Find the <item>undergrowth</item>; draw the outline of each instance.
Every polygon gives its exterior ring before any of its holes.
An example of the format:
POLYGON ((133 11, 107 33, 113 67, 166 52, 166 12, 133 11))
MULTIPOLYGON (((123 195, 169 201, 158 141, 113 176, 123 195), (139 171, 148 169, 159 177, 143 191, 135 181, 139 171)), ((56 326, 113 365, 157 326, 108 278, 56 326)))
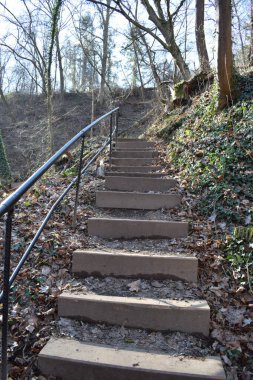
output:
POLYGON ((170 114, 166 115, 161 123, 155 129, 157 136, 165 140, 167 144, 167 158, 172 169, 179 174, 189 190, 197 196, 196 209, 212 223, 222 226, 224 230, 224 239, 223 250, 225 257, 231 265, 232 270, 240 272, 240 274, 235 275, 241 283, 246 283, 252 291, 253 266, 252 260, 252 237, 248 240, 234 235, 233 230, 240 225, 243 230, 252 227, 253 213, 253 113, 253 77, 251 73, 246 76, 238 78, 238 84, 241 89, 241 97, 231 107, 219 112, 217 110, 218 89, 215 82, 208 91, 194 98, 191 107, 173 110, 170 114), (230 237, 226 240, 225 228, 230 237))

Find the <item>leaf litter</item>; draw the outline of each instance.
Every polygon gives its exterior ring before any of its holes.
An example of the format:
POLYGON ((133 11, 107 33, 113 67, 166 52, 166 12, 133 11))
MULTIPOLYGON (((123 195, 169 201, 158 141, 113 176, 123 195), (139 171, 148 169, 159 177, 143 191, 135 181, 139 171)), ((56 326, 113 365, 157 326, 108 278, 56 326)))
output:
MULTIPOLYGON (((242 379, 247 380, 252 378, 253 358, 253 296, 243 287, 239 293, 237 280, 232 276, 220 249, 221 238, 228 229, 226 224, 218 225, 213 221, 207 220, 194 211, 196 199, 180 184, 183 201, 180 217, 191 221, 191 234, 185 239, 156 240, 110 241, 87 237, 87 219, 95 215, 96 211, 93 205, 95 190, 103 187, 103 181, 92 176, 83 179, 78 210, 78 228, 74 231, 72 223, 73 198, 67 197, 67 201, 62 204, 46 228, 29 259, 22 269, 12 288, 9 330, 10 379, 44 379, 37 371, 35 363, 39 352, 52 335, 64 335, 86 341, 101 342, 105 344, 117 344, 121 347, 135 347, 185 355, 204 356, 215 353, 221 355, 226 369, 228 379, 242 379), (194 295, 207 300, 211 309, 211 340, 180 333, 151 333, 147 331, 122 327, 108 326, 99 324, 95 326, 91 324, 57 318, 57 297, 73 280, 71 274, 71 255, 74 250, 91 247, 138 252, 145 250, 151 254, 185 254, 197 256, 199 260, 199 279, 198 286, 188 287, 190 297, 194 295)), ((13 268, 24 251, 28 241, 33 235, 41 219, 50 207, 49 198, 62 190, 67 182, 60 174, 55 173, 36 186, 37 192, 30 191, 23 202, 19 203, 14 221, 12 263, 13 268)), ((150 292, 155 297, 165 291, 172 290, 170 281, 149 281, 137 279, 120 280, 120 290, 133 295, 150 292)), ((168 218, 178 215, 178 210, 149 213, 151 218, 164 215, 168 218)), ((89 292, 92 285, 98 289, 98 279, 90 278, 89 292)), ((0 237, 0 251, 3 252, 3 233, 0 237)), ((174 296, 181 294, 178 289, 174 290, 174 296)), ((79 286, 88 286, 84 279, 79 286)), ((181 292, 187 290, 182 282, 181 287, 181 292)), ((113 278, 111 285, 112 290, 115 284, 113 278)), ((3 232, 3 221, 0 226, 3 232)), ((168 174, 174 174, 168 169, 168 174)), ((1 272, 4 266, 0 265, 1 272)))

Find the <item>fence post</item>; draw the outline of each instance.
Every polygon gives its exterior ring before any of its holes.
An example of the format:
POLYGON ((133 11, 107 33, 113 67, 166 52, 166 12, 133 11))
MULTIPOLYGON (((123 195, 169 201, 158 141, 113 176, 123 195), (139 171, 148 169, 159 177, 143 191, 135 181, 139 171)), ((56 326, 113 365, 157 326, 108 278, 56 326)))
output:
POLYGON ((77 210, 79 194, 80 183, 82 172, 83 159, 84 145, 84 137, 83 135, 82 140, 80 154, 80 158, 79 163, 77 180, 76 185, 76 191, 75 202, 73 218, 73 223, 72 223, 74 228, 76 227, 77 215, 77 210))
POLYGON ((12 235, 12 222, 14 209, 13 208, 8 212, 5 224, 5 238, 4 259, 4 263, 3 286, 3 309, 2 332, 2 372, 1 370, 2 375, 1 380, 7 380, 8 378, 8 324, 9 302, 9 295, 10 287, 9 289, 10 267, 11 241, 12 235))

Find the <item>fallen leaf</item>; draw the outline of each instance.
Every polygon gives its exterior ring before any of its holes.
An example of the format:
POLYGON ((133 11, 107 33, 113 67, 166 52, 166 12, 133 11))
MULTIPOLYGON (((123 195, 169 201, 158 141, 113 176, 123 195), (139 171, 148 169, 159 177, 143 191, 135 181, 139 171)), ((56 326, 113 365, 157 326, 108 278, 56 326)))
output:
POLYGON ((127 287, 128 287, 130 291, 135 292, 139 292, 140 290, 141 284, 141 280, 137 280, 137 281, 132 282, 127 285, 127 287))

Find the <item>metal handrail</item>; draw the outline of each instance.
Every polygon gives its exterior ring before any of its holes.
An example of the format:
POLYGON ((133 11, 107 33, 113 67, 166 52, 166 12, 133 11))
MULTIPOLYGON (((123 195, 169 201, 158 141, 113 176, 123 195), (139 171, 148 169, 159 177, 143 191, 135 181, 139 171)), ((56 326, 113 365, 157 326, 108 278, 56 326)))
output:
POLYGON ((31 176, 14 192, 8 197, 0 204, 0 218, 4 214, 9 211, 12 206, 17 203, 17 202, 28 189, 51 167, 60 157, 63 154, 79 139, 84 136, 84 134, 101 121, 114 113, 120 108, 118 107, 97 119, 90 124, 84 128, 75 136, 60 149, 44 164, 31 176))
POLYGON ((43 165, 31 176, 13 193, 0 204, 0 217, 7 214, 5 225, 4 263, 3 289, 0 295, 0 301, 3 305, 2 336, 2 351, 1 355, 2 359, 1 380, 7 380, 8 376, 8 357, 7 353, 8 345, 7 339, 8 333, 9 292, 10 288, 35 245, 49 220, 57 207, 76 183, 76 192, 73 223, 75 227, 76 221, 76 214, 81 176, 85 173, 88 168, 106 148, 110 144, 110 162, 111 164, 112 143, 114 135, 117 137, 118 129, 118 113, 119 109, 118 107, 97 119, 83 129, 60 149, 43 165), (58 198, 52 206, 37 231, 34 237, 24 253, 10 277, 10 259, 11 249, 12 227, 12 223, 15 205, 20 199, 42 176, 72 145, 80 139, 82 139, 79 164, 78 169, 78 175, 72 181, 58 198), (84 138, 86 133, 103 120, 110 117, 110 130, 108 138, 86 165, 83 167, 84 138), (113 130, 113 115, 115 115, 115 125, 113 130))

